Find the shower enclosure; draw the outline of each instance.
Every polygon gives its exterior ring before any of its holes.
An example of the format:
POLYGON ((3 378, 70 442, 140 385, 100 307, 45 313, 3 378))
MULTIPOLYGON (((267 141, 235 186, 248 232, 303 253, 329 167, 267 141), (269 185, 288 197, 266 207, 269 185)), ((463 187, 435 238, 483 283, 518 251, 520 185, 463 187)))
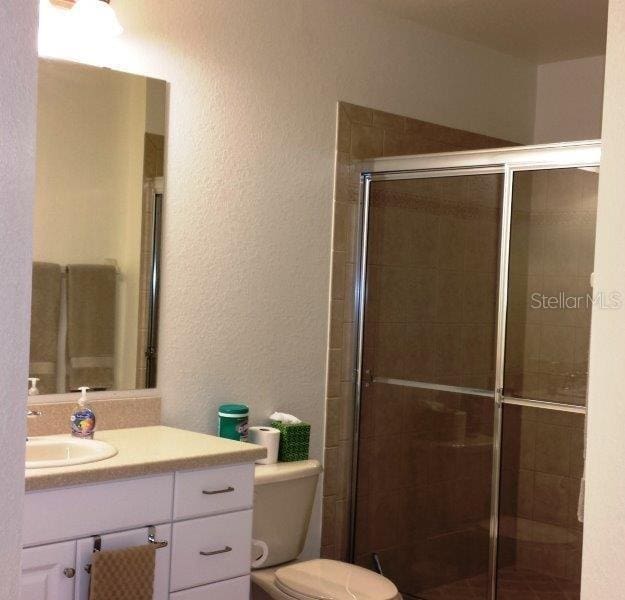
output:
POLYGON ((355 291, 359 310, 356 391, 357 407, 351 553, 355 563, 380 570, 395 582, 406 599, 539 599, 570 600, 579 598, 582 522, 580 491, 583 474, 585 404, 591 309, 594 302, 609 310, 612 299, 593 297, 591 285, 600 145, 597 141, 568 144, 378 159, 365 163, 361 179, 360 272, 355 291))

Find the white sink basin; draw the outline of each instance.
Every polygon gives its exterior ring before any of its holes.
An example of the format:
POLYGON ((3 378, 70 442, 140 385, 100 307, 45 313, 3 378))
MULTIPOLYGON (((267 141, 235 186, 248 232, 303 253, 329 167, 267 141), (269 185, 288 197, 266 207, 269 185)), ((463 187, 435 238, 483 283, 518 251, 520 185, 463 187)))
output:
POLYGON ((95 462, 109 458, 117 454, 117 449, 104 441, 84 439, 69 437, 38 437, 26 441, 26 469, 67 466, 95 462))

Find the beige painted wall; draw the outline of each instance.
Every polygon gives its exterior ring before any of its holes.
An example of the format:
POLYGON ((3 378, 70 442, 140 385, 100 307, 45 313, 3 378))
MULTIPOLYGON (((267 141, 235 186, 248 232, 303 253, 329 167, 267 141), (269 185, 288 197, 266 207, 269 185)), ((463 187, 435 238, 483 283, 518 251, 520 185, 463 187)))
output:
MULTIPOLYGON (((587 501, 585 515, 582 587, 582 599, 593 600, 625 597, 625 475, 625 403, 623 399, 623 366, 625 362, 625 307, 615 310, 593 309, 590 357, 587 465, 587 501)), ((595 293, 617 291, 625 299, 624 257, 625 253, 625 217, 622 179, 625 156, 625 113, 622 108, 625 95, 625 0, 610 0, 603 133, 603 149, 599 191, 595 261, 595 293)))
POLYGON ((25 393, 28 370, 28 353, 32 228, 35 169, 34 161, 36 105, 36 1, 23 0, 19 2, 0 2, 0 9, 0 119, 0 232, 0 364, 0 509, 0 529, 2 536, 0 547, 0 600, 14 600, 19 597, 19 574, 24 476, 25 393))
POLYGON ((543 64, 537 67, 536 112, 534 131, 534 143, 546 143, 601 138, 601 132, 605 56, 597 56, 587 58, 543 64))
MULTIPOLYGON (((201 431, 216 432, 216 407, 223 401, 242 401, 252 406, 251 422, 262 422, 274 408, 292 412, 312 423, 312 456, 322 457, 332 221, 333 178, 337 104, 339 99, 520 142, 531 140, 533 132, 535 68, 525 62, 369 10, 355 0, 211 0, 159 0, 116 0, 115 8, 126 32, 106 54, 107 65, 167 80, 171 83, 165 208, 159 374, 165 423, 201 431)), ((311 553, 318 552, 320 529, 318 509, 310 536, 311 553)))
POLYGON ((131 389, 135 387, 138 315, 142 192, 143 180, 143 150, 146 121, 146 79, 106 70, 41 60, 39 72, 39 87, 37 146, 37 186, 34 223, 34 260, 53 262, 65 265, 73 263, 104 263, 107 258, 117 260, 121 273, 118 283, 116 327, 116 389, 131 389))

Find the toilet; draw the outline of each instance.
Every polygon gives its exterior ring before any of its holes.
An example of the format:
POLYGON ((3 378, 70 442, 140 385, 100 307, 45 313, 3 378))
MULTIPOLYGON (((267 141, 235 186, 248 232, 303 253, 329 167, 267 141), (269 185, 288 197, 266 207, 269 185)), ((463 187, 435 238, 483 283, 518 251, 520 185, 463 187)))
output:
POLYGON ((318 479, 322 469, 319 461, 308 460, 255 466, 255 471, 252 562, 252 600, 402 600, 396 587, 390 580, 374 572, 355 565, 333 560, 321 559, 298 561, 297 558, 303 549, 313 506, 318 479))

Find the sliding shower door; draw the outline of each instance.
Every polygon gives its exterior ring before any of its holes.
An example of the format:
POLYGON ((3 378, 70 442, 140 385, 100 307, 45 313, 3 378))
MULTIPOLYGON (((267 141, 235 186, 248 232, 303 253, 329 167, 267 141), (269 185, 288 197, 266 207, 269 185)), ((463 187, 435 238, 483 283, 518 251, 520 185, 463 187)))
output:
POLYGON ((405 599, 450 598, 457 583, 473 592, 472 598, 488 598, 494 406, 499 239, 503 174, 491 173, 452 174, 442 176, 372 181, 369 196, 360 422, 354 556, 357 563, 380 570, 397 584, 405 599))
POLYGON ((600 144, 583 143, 374 160, 363 174, 361 267, 356 292, 359 303, 356 401, 358 419, 351 550, 355 562, 383 573, 395 582, 405 600, 539 600, 579 600, 583 512, 584 437, 591 308, 618 308, 618 298, 593 295, 591 282, 594 254, 600 144))
POLYGON ((503 425, 499 516, 497 597, 505 599, 512 591, 531 597, 548 597, 554 600, 574 600, 579 598, 582 536, 581 481, 583 475, 584 411, 586 401, 591 309, 593 302, 601 302, 609 309, 610 298, 593 298, 590 278, 593 269, 598 172, 596 168, 516 171, 513 184, 505 358, 504 397, 503 425))

